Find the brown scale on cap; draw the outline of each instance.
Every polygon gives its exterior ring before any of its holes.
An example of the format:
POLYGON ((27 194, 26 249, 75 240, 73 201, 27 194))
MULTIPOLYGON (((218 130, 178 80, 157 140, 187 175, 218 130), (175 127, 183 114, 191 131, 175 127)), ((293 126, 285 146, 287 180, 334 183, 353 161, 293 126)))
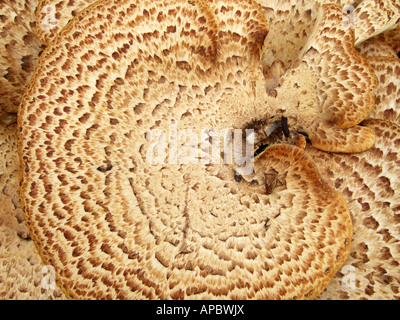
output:
POLYGON ((251 1, 214 1, 210 2, 194 1, 107 1, 97 2, 73 18, 43 53, 35 76, 24 97, 19 118, 19 144, 22 180, 20 193, 29 229, 43 260, 55 266, 58 283, 69 298, 151 298, 180 299, 229 298, 312 299, 322 291, 347 257, 352 233, 350 216, 344 199, 319 178, 316 168, 302 150, 292 146, 278 144, 267 149, 256 161, 255 174, 261 191, 254 193, 245 180, 238 183, 228 165, 171 164, 172 155, 166 155, 166 163, 153 165, 146 158, 150 147, 145 135, 152 129, 168 130, 172 120, 176 121, 178 131, 190 128, 241 128, 255 115, 265 113, 265 104, 258 103, 257 94, 266 90, 261 63, 261 46, 268 29, 260 7, 251 1), (262 189, 270 170, 276 172, 279 182, 267 192, 262 189))

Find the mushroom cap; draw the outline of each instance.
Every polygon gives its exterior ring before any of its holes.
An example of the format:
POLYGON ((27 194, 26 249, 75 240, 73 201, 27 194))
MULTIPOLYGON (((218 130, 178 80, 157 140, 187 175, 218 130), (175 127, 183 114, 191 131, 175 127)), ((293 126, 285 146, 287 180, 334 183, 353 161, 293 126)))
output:
POLYGON ((369 60, 370 65, 374 68, 376 74, 379 81, 378 87, 376 89, 376 102, 375 106, 368 117, 390 121, 396 124, 400 124, 400 112, 399 108, 400 100, 400 61, 398 58, 384 57, 371 57, 369 60))
POLYGON ((308 63, 313 69, 321 68, 318 86, 322 92, 319 97, 324 116, 342 128, 349 128, 361 122, 370 112, 374 104, 374 90, 377 85, 377 79, 367 60, 358 53, 354 47, 353 41, 354 37, 353 31, 343 25, 343 20, 344 16, 341 8, 335 5, 324 5, 321 9, 322 13, 320 14, 315 26, 306 46, 303 48, 304 56, 299 61, 308 63))
POLYGON ((17 149, 17 133, 15 119, 21 97, 33 73, 42 48, 42 44, 35 35, 35 15, 36 1, 7 1, 0 1, 0 30, 2 42, 0 49, 0 159, 0 278, 0 299, 59 299, 63 297, 62 291, 57 288, 53 290, 43 290, 42 283, 43 277, 42 268, 45 267, 32 241, 25 223, 18 196, 19 174, 19 159, 17 149))
POLYGON ((366 57, 362 56, 354 47, 354 30, 346 26, 343 22, 346 16, 341 7, 333 4, 324 4, 319 7, 317 18, 312 29, 309 33, 307 40, 297 58, 281 78, 278 86, 273 90, 274 94, 267 99, 267 104, 272 106, 272 110, 280 110, 290 121, 294 131, 298 131, 307 133, 312 144, 323 151, 338 152, 361 152, 369 149, 375 141, 372 130, 357 125, 371 112, 375 102, 375 90, 377 86, 377 78, 366 57))
POLYGON ((42 284, 43 276, 47 274, 42 272, 44 265, 36 249, 34 244, 30 239, 29 233, 24 222, 22 210, 19 204, 18 190, 19 160, 17 151, 17 135, 16 124, 12 124, 8 126, 0 125, 0 163, 0 276, 0 299, 4 300, 8 299, 19 300, 34 299, 62 299, 63 295, 60 289, 56 288, 53 290, 43 290, 42 284))
POLYGON ((309 145, 306 150, 306 154, 311 157, 320 170, 322 177, 331 183, 340 194, 345 198, 352 216, 354 234, 352 242, 350 255, 343 268, 335 276, 331 283, 317 299, 399 299, 399 285, 400 281, 399 266, 400 257, 399 244, 400 237, 399 222, 400 200, 399 191, 400 161, 400 127, 392 122, 379 119, 366 119, 362 124, 373 130, 377 138, 374 146, 366 152, 355 154, 338 154, 321 152, 309 145))
POLYGON ((42 44, 36 36, 34 31, 35 25, 34 13, 36 6, 36 1, 30 0, 25 1, 19 0, 17 1, 1 1, 0 6, 0 15, 1 19, 0 30, 2 37, 0 48, 0 116, 9 113, 15 113, 17 112, 21 97, 32 75, 40 53, 42 49, 42 44))
POLYGON ((396 50, 388 43, 383 38, 378 36, 378 37, 371 38, 363 42, 359 45, 357 46, 357 50, 365 57, 390 57, 396 59, 398 58, 396 50))
POLYGON ((397 0, 376 0, 372 1, 361 1, 355 9, 354 12, 355 44, 357 46, 364 41, 386 31, 396 28, 400 21, 400 6, 397 0))
MULTIPOLYGON (((312 299, 323 290, 347 257, 352 235, 350 215, 344 199, 319 177, 318 171, 301 149, 287 145, 272 146, 254 160, 254 182, 236 182, 231 166, 221 164, 181 163, 169 152, 160 163, 151 163, 148 155, 154 139, 149 133, 159 134, 158 140, 175 125, 178 133, 192 128, 196 133, 202 129, 242 128, 252 116, 266 107, 258 104, 256 97, 264 81, 260 60, 263 40, 267 33, 267 25, 259 6, 252 1, 109 1, 103 0, 85 9, 71 20, 42 54, 37 71, 22 101, 18 120, 21 169, 20 195, 31 235, 44 262, 55 266, 58 284, 69 298, 191 299, 226 298, 312 299), (271 174, 277 176, 276 190, 269 187, 271 174)), ((181 148, 185 141, 179 139, 177 149, 181 148)))
POLYGON ((367 150, 373 146, 376 139, 374 133, 371 129, 360 126, 356 126, 345 129, 339 127, 331 123, 323 123, 323 122, 314 126, 312 131, 309 134, 309 138, 315 148, 324 151, 344 153, 358 153, 367 150))
POLYGON ((295 61, 299 53, 306 43, 309 36, 316 22, 319 8, 325 4, 336 4, 342 8, 346 5, 351 4, 351 1, 329 0, 303 0, 299 1, 293 0, 255 0, 261 6, 269 27, 269 37, 265 38, 263 57, 263 64, 266 69, 270 66, 277 60, 281 61, 287 68, 295 61))
POLYGON ((262 9, 267 22, 269 26, 269 36, 265 38, 263 55, 262 56, 264 67, 266 70, 276 61, 281 61, 286 69, 296 60, 298 54, 301 50, 305 43, 305 38, 310 32, 316 19, 317 10, 314 10, 318 3, 311 3, 311 1, 277 1, 257 0, 262 9))
POLYGON ((379 35, 378 38, 384 41, 385 43, 389 45, 398 53, 400 52, 400 25, 397 25, 397 27, 391 30, 389 30, 379 35))

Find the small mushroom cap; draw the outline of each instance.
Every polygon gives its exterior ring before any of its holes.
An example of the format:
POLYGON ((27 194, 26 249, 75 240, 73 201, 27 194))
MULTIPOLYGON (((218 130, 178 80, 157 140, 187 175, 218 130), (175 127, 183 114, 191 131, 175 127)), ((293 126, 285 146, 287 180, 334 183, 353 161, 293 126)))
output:
POLYGON ((286 1, 279 1, 257 0, 262 9, 269 27, 269 36, 265 38, 264 46, 263 59, 264 69, 268 69, 275 61, 280 60, 287 70, 296 59, 298 54, 306 42, 306 38, 312 29, 313 24, 316 19, 316 12, 315 7, 319 5, 314 1, 286 1))
POLYGON ((314 52, 306 58, 314 68, 322 67, 321 77, 318 85, 323 94, 319 97, 323 112, 328 115, 328 119, 334 122, 339 126, 343 128, 349 128, 361 122, 370 112, 375 102, 374 95, 374 90, 377 85, 377 79, 367 60, 356 51, 353 44, 354 34, 352 30, 343 26, 343 13, 339 10, 340 8, 334 5, 323 5, 321 14, 314 30, 315 37, 311 36, 307 45, 303 50, 306 52, 315 50, 321 56, 319 60, 314 61, 314 52))
MULTIPOLYGON (((161 134, 156 142, 175 125, 178 133, 187 130, 242 128, 252 115, 260 113, 255 96, 263 80, 261 57, 262 42, 269 30, 258 4, 252 1, 98 1, 73 18, 42 54, 34 80, 24 96, 18 121, 21 168, 21 199, 31 235, 44 261, 55 267, 58 283, 69 298, 142 299, 262 299, 311 299, 323 290, 347 257, 352 235, 350 215, 344 199, 321 179, 315 167, 302 150, 293 146, 278 145, 267 149, 255 162, 256 189, 246 181, 238 182, 230 165, 179 163, 185 157, 182 153, 163 155, 161 163, 150 163, 148 155, 154 142, 148 134, 161 134), (275 171, 279 179, 276 189, 269 187, 270 169, 275 171)), ((177 151, 183 145, 182 140, 178 140, 177 151)))

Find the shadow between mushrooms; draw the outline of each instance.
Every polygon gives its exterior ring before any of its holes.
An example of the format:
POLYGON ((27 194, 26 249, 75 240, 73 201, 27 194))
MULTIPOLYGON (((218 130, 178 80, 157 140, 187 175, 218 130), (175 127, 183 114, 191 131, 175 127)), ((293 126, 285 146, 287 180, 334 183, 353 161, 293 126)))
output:
MULTIPOLYGON (((166 153, 163 163, 152 164, 147 157, 151 148, 148 132, 168 132, 174 124, 178 132, 189 129, 198 132, 205 128, 245 128, 249 120, 276 113, 266 97, 263 70, 260 61, 263 40, 269 30, 259 6, 251 1, 216 1, 197 1, 100 1, 82 11, 62 30, 41 56, 37 70, 22 102, 19 117, 19 145, 21 165, 21 198, 30 233, 44 261, 55 267, 58 284, 69 298, 191 299, 220 298, 312 299, 323 290, 348 256, 352 232, 349 210, 342 197, 321 180, 316 168, 300 147, 276 143, 254 159, 253 181, 237 182, 231 166, 220 164, 174 163, 174 154, 166 153), (279 182, 271 189, 271 177, 279 182)), ((178 139, 178 150, 184 142, 178 139)))

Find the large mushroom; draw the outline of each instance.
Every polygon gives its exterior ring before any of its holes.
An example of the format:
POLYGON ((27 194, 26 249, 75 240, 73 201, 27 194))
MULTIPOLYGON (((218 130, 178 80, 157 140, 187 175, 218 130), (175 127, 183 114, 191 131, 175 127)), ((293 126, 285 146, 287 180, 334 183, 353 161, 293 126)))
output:
MULTIPOLYGON (((388 11, 386 15, 381 15, 380 10, 388 10, 389 6, 366 11, 365 8, 372 5, 379 6, 384 2, 357 1, 353 4, 355 9, 340 1, 297 2, 293 1, 264 1, 258 0, 269 25, 270 34, 266 39, 266 46, 263 54, 264 70, 266 77, 266 86, 271 99, 265 99, 271 107, 267 110, 276 112, 270 113, 271 119, 263 117, 257 122, 258 114, 253 116, 256 120, 249 127, 262 128, 268 123, 267 130, 261 134, 268 136, 267 142, 273 143, 277 137, 287 143, 292 139, 286 137, 282 139, 273 130, 277 128, 282 128, 288 136, 293 135, 301 126, 297 125, 297 119, 303 125, 305 120, 297 117, 287 119, 281 111, 274 109, 280 105, 270 101, 282 101, 284 96, 282 92, 291 93, 293 89, 286 84, 292 81, 295 85, 306 74, 315 74, 318 79, 320 70, 310 70, 298 68, 301 72, 290 70, 295 60, 299 61, 304 57, 305 49, 299 57, 298 52, 308 43, 316 41, 319 37, 310 37, 318 16, 318 9, 324 2, 340 4, 344 12, 348 11, 349 15, 342 18, 344 25, 354 23, 361 12, 363 21, 356 26, 356 39, 364 38, 356 48, 365 56, 373 56, 368 62, 377 74, 378 86, 375 92, 377 96, 377 105, 372 110, 370 117, 388 117, 392 120, 398 118, 396 105, 397 97, 397 84, 396 72, 397 60, 377 57, 382 56, 394 58, 399 50, 398 29, 381 32, 393 27, 397 20, 390 18, 396 15, 395 1, 391 7, 392 11, 388 11), (276 89, 284 82, 289 90, 283 91, 278 95, 276 89), (390 86, 390 95, 385 94, 390 86), (375 29, 367 29, 373 24, 375 29), (292 71, 292 76, 286 76, 292 71), (357 16, 352 15, 356 12, 357 16)), ((370 127, 370 132, 378 137, 374 147, 366 152, 353 157, 352 155, 333 155, 319 151, 308 146, 305 152, 310 154, 314 160, 321 168, 323 177, 342 193, 349 204, 355 224, 356 235, 352 245, 351 256, 345 265, 357 274, 357 282, 355 286, 350 288, 343 284, 344 271, 337 273, 332 282, 320 298, 391 298, 396 297, 398 278, 396 274, 396 251, 395 247, 398 231, 394 226, 396 222, 386 224, 387 218, 380 219, 383 215, 396 217, 396 193, 389 193, 385 203, 393 203, 388 210, 382 210, 379 199, 368 197, 369 209, 366 204, 358 201, 367 197, 362 193, 367 189, 382 193, 375 188, 384 187, 389 183, 395 191, 393 175, 387 175, 390 182, 374 185, 375 178, 370 178, 370 167, 383 168, 395 163, 393 155, 396 147, 396 131, 392 124, 371 120, 362 123, 362 127, 370 127), (355 189, 352 182, 338 176, 345 170, 331 164, 331 160, 339 158, 354 164, 344 175, 358 177, 355 189), (378 223, 366 224, 361 222, 362 216, 360 212, 374 218, 378 223), (376 157, 382 150, 389 153, 382 159, 376 157), (383 128, 392 128, 389 135, 389 130, 380 130, 379 125, 383 128), (382 248, 387 251, 376 254, 382 248), (389 246, 384 246, 386 241, 390 242, 389 246), (376 231, 371 233, 366 228, 376 231), (380 228, 369 228, 374 225, 380 228), (392 142, 388 142, 388 136, 392 142), (387 234, 382 238, 378 237, 387 234)), ((33 263, 35 270, 40 270, 40 264, 34 255, 34 251, 22 249, 17 254, 13 250, 11 258, 11 248, 25 248, 26 242, 22 244, 15 240, 15 235, 19 233, 19 241, 23 237, 29 237, 23 227, 13 219, 8 219, 13 215, 17 215, 18 222, 22 222, 19 212, 17 201, 13 192, 16 180, 15 161, 11 153, 13 149, 13 125, 3 128, 5 132, 5 139, 0 148, 0 153, 6 164, 6 169, 2 168, 1 186, 4 193, 0 196, 4 204, 1 209, 0 224, 4 236, 1 241, 0 254, 4 252, 3 267, 9 270, 9 266, 16 263, 22 265, 27 262, 26 258, 29 254, 29 265, 33 263)), ((277 145, 256 159, 257 174, 242 177, 237 175, 238 169, 233 175, 237 186, 232 189, 234 194, 237 187, 253 194, 255 201, 259 201, 258 194, 268 193, 271 199, 286 200, 287 192, 286 180, 289 174, 278 174, 277 168, 285 172, 288 168, 282 168, 282 164, 275 163, 277 167, 269 168, 257 160, 262 159, 269 163, 265 157, 272 159, 279 159, 278 150, 287 154, 299 154, 303 152, 295 147, 277 145), (272 196, 280 194, 277 199, 272 196)), ((73 1, 73 8, 70 1, 39 1, 40 10, 36 10, 40 23, 36 25, 38 33, 46 44, 50 43, 67 21, 86 6, 95 1, 73 1)), ((22 267, 21 277, 11 286, 11 281, 16 273, 10 273, 0 281, 0 291, 8 298, 28 297, 41 298, 45 296, 38 294, 38 280, 30 277, 37 272, 29 274, 25 273, 26 268, 22 267), (12 288, 17 288, 19 286, 19 294, 13 293, 12 288)), ((336 129, 332 131, 326 129, 326 122, 317 121, 318 126, 322 126, 322 141, 332 149, 332 142, 325 141, 339 136, 339 147, 343 149, 343 145, 350 145, 342 142, 352 136, 348 135, 329 119, 329 127, 336 129)), ((232 182, 232 168, 225 168, 221 169, 208 167, 210 171, 220 179, 232 182)), ((16 19, 13 28, 18 24, 33 25, 32 14, 16 19)), ((14 95, 14 101, 19 100, 21 89, 17 93, 10 89, 2 98, 8 99, 14 95)), ((14 11, 24 5, 22 2, 6 2, 7 7, 13 7, 14 11)), ((99 167, 100 172, 106 172, 112 169, 111 165, 108 161, 104 166, 99 167)), ((305 89, 317 83, 313 81, 305 81, 299 84, 305 89)), ((304 147, 304 140, 301 135, 296 135, 297 146, 304 147)), ((15 49, 13 55, 5 55, 6 60, 12 57, 17 59, 21 51, 15 49)), ((343 44, 343 34, 337 33, 334 37, 343 44)), ((29 77, 23 76, 20 87, 24 87, 29 77)), ((319 104, 314 104, 313 110, 319 110, 324 111, 319 104)), ((29 69, 31 73, 37 60, 32 60, 29 69)), ((325 60, 318 50, 316 55, 321 62, 325 60)), ((20 41, 18 35, 22 33, 13 33, 16 43, 20 41)), ((11 109, 4 111, 15 113, 17 103, 11 109)), ((26 6, 30 7, 29 12, 33 12, 34 6, 26 2, 26 6)), ((314 69, 316 60, 312 60, 310 69, 314 69)), ((296 103, 296 93, 291 95, 291 99, 296 103)), ((1 118, 5 122, 9 122, 10 116, 1 118)), ((4 63, 5 69, 15 64, 4 63)), ((356 141, 355 145, 360 151, 360 144, 356 141)), ((359 59, 362 63, 365 67, 365 59, 359 59)), ((293 92, 300 92, 302 97, 304 90, 298 91, 293 92)), ((347 40, 347 47, 351 46, 347 40)), ((295 110, 291 115, 296 115, 295 110)), ((270 227, 266 220, 266 226, 270 227)), ((58 293, 53 297, 59 297, 58 293)), ((187 113, 185 117, 191 116, 187 113)), ((383 181, 382 175, 379 179, 383 181)), ((373 85, 370 90, 374 90, 373 85)))
MULTIPOLYGON (((180 163, 186 156, 178 152, 188 141, 177 138, 177 154, 172 153, 172 138, 166 154, 161 138, 174 127, 178 133, 197 133, 203 129, 243 129, 251 119, 273 111, 258 96, 266 93, 260 59, 263 40, 267 33, 267 25, 260 7, 252 1, 109 1, 103 0, 95 3, 74 17, 43 52, 34 78, 24 96, 19 115, 19 145, 21 165, 21 198, 30 232, 44 261, 54 266, 58 282, 68 297, 75 298, 314 298, 323 290, 347 258, 352 235, 350 215, 344 199, 321 179, 316 168, 299 147, 281 144, 272 145, 254 160, 254 172, 241 181, 235 176, 233 168, 222 163, 180 163), (159 143, 157 156, 162 155, 160 163, 150 163, 148 156, 153 150, 155 137, 159 143)), ((207 137, 200 142, 212 141, 207 137)))

